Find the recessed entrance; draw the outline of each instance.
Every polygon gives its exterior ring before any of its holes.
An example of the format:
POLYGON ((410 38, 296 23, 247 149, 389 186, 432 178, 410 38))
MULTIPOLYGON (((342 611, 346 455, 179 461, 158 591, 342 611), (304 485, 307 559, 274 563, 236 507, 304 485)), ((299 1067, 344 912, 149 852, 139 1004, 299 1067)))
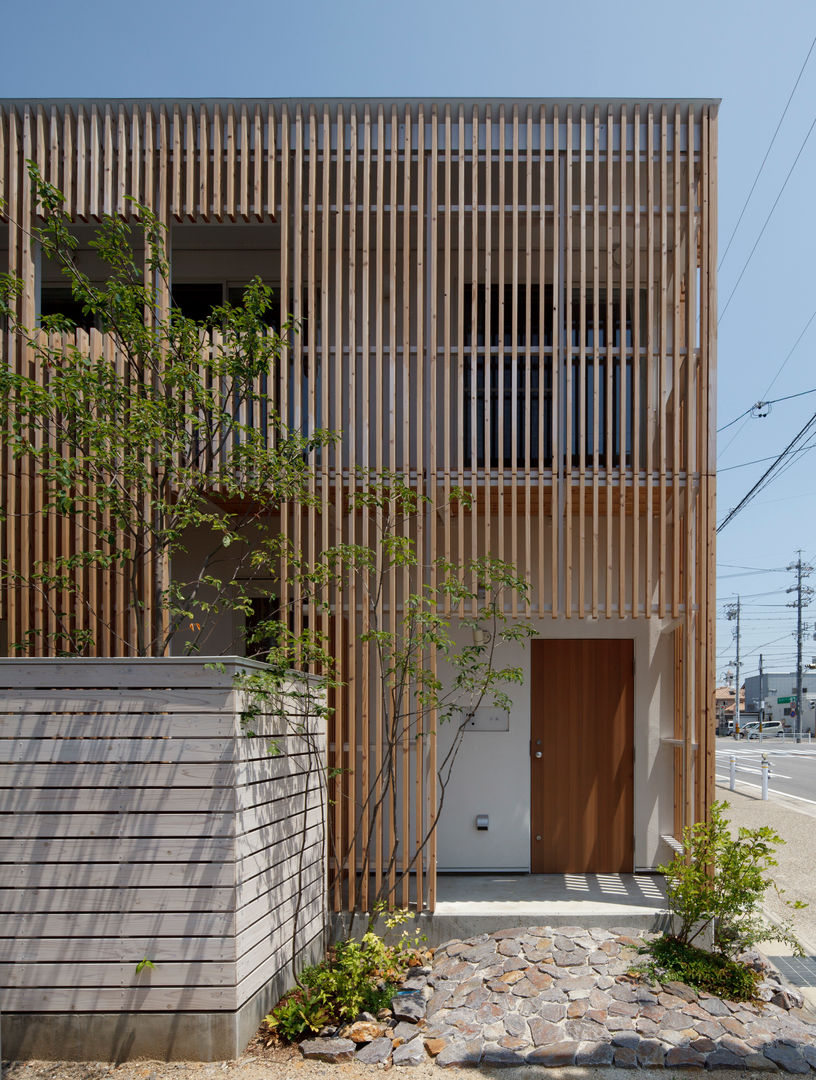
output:
POLYGON ((631 873, 634 865, 633 822, 634 792, 633 765, 633 641, 624 639, 534 640, 531 646, 531 872, 535 874, 570 873, 631 873))

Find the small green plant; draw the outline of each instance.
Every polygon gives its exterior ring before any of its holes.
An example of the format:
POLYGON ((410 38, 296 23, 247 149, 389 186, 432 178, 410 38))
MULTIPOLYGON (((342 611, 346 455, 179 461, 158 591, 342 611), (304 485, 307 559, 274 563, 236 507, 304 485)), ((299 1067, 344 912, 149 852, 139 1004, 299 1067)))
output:
MULTIPOLYGON (((767 826, 754 829, 740 828, 736 836, 732 836, 724 813, 729 804, 716 801, 712 806, 709 820, 686 828, 683 833, 683 851, 677 853, 671 863, 657 868, 666 876, 667 899, 675 923, 674 936, 681 945, 692 945, 708 928, 712 928, 714 952, 732 958, 761 941, 771 939, 785 941, 799 955, 803 955, 802 947, 794 935, 789 922, 779 925, 770 923, 761 913, 761 903, 767 889, 776 887, 768 871, 778 863, 774 857, 777 846, 785 842, 774 830, 767 826)), ((807 905, 785 900, 789 908, 799 908, 807 905)))
POLYGON ((140 974, 144 969, 155 970, 156 965, 149 959, 145 957, 137 963, 135 968, 136 974, 140 974))
POLYGON ((714 954, 669 936, 663 936, 656 939, 641 950, 650 953, 650 959, 642 968, 652 977, 661 981, 677 981, 732 1001, 751 1001, 755 996, 757 986, 762 977, 760 973, 742 963, 720 954, 714 954))
MULTIPOLYGON (((352 1022, 362 1010, 375 1013, 389 1004, 419 946, 419 938, 410 938, 405 929, 396 944, 388 945, 370 927, 359 942, 352 939, 339 942, 331 948, 325 962, 305 969, 300 975, 299 986, 285 996, 265 1019, 266 1026, 285 1042, 293 1042, 318 1031, 325 1026, 352 1022)), ((386 926, 390 929, 413 917, 409 912, 392 912, 385 917, 386 926)))

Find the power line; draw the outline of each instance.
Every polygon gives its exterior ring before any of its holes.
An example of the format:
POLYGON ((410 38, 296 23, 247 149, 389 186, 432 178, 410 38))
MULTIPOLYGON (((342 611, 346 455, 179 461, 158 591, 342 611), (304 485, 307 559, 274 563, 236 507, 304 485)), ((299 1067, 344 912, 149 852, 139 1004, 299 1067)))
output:
MULTIPOLYGON (((776 382, 793 354, 812 323, 816 317, 816 309, 814 309, 802 330, 786 355, 764 393, 763 397, 767 397, 772 387, 776 382)), ((718 460, 726 453, 743 429, 745 425, 744 423, 734 434, 728 443, 720 450, 718 450, 718 460)), ((735 418, 738 420, 746 416, 752 410, 748 409, 741 417, 735 418)))
MULTIPOLYGON (((726 471, 730 471, 774 459, 777 455, 769 455, 762 458, 726 467, 718 468, 718 473, 722 473, 726 471)), ((807 451, 816 447, 816 440, 815 440, 795 450, 793 454, 798 456, 803 454, 807 451)))
POLYGON ((757 410, 761 410, 780 402, 793 399, 811 394, 816 392, 816 388, 769 400, 759 400, 738 416, 728 423, 717 429, 717 434, 721 433, 747 415, 756 413, 761 418, 768 414, 764 413, 757 413, 757 410))
POLYGON ((721 322, 757 248, 792 174, 816 124, 816 116, 812 122, 781 187, 767 215, 755 242, 742 268, 735 284, 718 318, 718 322, 721 322))
POLYGON ((717 526, 716 532, 718 533, 753 499, 755 495, 767 485, 775 472, 788 455, 792 453, 797 443, 807 435, 816 422, 816 414, 815 412, 795 436, 788 445, 743 498, 737 506, 731 509, 719 526, 717 526))
POLYGON ((816 43, 816 37, 814 37, 786 103, 777 125, 737 220, 718 265, 718 271, 720 270, 726 257, 763 170, 792 100, 816 43))

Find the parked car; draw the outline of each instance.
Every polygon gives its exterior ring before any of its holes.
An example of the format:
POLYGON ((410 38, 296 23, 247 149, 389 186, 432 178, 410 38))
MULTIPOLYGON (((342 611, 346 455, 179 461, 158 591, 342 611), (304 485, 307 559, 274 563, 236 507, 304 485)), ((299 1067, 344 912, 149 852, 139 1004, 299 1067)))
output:
MULTIPOLYGON (((784 729, 783 724, 779 721, 770 720, 763 723, 761 731, 762 737, 768 737, 775 736, 781 738, 784 736, 784 729)), ((750 739, 759 739, 760 735, 760 727, 757 722, 756 724, 747 725, 743 733, 743 737, 750 739)))

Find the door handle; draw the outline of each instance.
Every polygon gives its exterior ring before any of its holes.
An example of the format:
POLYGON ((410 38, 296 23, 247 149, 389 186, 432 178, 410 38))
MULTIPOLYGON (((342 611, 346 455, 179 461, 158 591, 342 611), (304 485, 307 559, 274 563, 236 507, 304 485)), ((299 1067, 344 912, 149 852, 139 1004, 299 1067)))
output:
POLYGON ((540 751, 536 751, 535 753, 535 757, 539 759, 542 758, 542 752, 540 751))

